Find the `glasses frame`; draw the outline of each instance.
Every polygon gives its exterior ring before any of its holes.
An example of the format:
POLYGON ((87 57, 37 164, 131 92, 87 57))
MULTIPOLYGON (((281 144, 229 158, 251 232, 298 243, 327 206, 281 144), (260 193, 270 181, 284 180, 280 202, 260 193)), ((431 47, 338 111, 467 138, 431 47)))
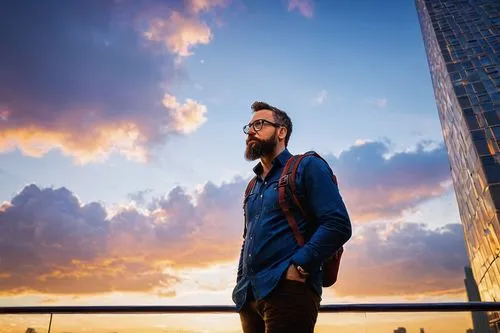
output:
POLYGON ((243 131, 246 135, 247 134, 250 132, 250 128, 254 128, 253 129, 256 133, 260 131, 264 126, 265 124, 269 124, 277 128, 278 128, 284 125, 282 125, 277 123, 275 123, 265 119, 257 119, 255 121, 244 126, 243 127, 243 131), (260 124, 260 125, 257 129, 258 124, 260 124))

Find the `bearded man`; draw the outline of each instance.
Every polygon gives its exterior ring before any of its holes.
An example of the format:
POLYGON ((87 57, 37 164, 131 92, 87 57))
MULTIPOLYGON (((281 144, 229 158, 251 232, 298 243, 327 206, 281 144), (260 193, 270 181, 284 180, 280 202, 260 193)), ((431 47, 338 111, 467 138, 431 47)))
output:
POLYGON ((288 144, 293 128, 291 119, 285 112, 265 102, 254 102, 251 107, 254 114, 249 123, 242 128, 246 136, 245 158, 249 161, 260 160, 253 168, 255 175, 254 180, 247 188, 244 204, 245 230, 240 255, 236 284, 233 291, 232 298, 236 306, 244 333, 286 333, 295 332, 306 333, 313 332, 317 319, 322 293, 322 263, 349 240, 352 234, 350 219, 329 165, 323 159, 316 156, 305 156, 296 169, 296 191, 304 198, 308 211, 315 221, 308 220, 298 213, 298 209, 292 209, 298 229, 308 237, 302 247, 298 244, 280 204, 278 190, 280 177, 287 162, 293 155, 288 151, 288 144))

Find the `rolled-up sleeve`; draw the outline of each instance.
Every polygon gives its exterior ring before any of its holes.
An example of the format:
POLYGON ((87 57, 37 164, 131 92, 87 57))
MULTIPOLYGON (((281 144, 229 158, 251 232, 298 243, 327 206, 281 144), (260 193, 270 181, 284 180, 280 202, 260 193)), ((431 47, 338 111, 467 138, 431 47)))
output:
POLYGON ((310 239, 292 256, 292 262, 302 266, 305 270, 310 272, 317 271, 323 261, 329 257, 349 240, 352 234, 352 230, 350 218, 338 188, 332 178, 332 174, 330 168, 322 159, 315 157, 308 157, 303 160, 304 166, 303 176, 302 180, 306 195, 306 202, 318 225, 317 229, 310 239))

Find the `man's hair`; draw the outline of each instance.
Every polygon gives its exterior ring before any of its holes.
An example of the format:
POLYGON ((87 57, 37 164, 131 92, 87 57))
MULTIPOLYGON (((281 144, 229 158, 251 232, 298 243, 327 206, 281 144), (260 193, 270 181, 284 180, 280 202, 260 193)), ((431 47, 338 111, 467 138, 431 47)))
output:
POLYGON ((292 131, 293 127, 292 122, 290 118, 286 112, 275 107, 269 104, 264 102, 256 101, 251 105, 251 109, 255 112, 262 110, 269 110, 273 112, 273 117, 275 122, 287 128, 287 133, 285 139, 285 146, 288 146, 288 142, 290 138, 292 131))

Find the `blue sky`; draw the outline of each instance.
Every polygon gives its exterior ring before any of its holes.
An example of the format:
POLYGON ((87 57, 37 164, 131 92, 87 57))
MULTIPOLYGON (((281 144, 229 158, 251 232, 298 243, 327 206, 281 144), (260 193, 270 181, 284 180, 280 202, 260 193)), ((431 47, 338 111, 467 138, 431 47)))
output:
POLYGON ((241 195, 254 163, 245 162, 243 125, 251 118, 250 104, 256 100, 268 102, 288 112, 295 126, 289 148, 293 154, 314 149, 326 158, 339 178, 340 188, 353 221, 354 237, 346 247, 351 259, 344 263, 343 278, 334 290, 327 290, 325 301, 386 300, 464 300, 463 271, 467 258, 420 29, 413 1, 329 1, 293 0, 259 1, 235 0, 137 1, 125 0, 62 4, 56 1, 32 2, 29 9, 12 3, 0 14, 0 43, 8 43, 10 52, 0 55, 0 146, 0 242, 0 304, 85 302, 95 296, 111 302, 229 303, 242 230, 241 195), (113 296, 114 291, 137 293, 127 298, 113 296), (148 273, 133 281, 127 278, 140 272, 148 273), (391 266, 390 279, 380 264, 391 266), (193 299, 191 291, 203 297, 193 299))

